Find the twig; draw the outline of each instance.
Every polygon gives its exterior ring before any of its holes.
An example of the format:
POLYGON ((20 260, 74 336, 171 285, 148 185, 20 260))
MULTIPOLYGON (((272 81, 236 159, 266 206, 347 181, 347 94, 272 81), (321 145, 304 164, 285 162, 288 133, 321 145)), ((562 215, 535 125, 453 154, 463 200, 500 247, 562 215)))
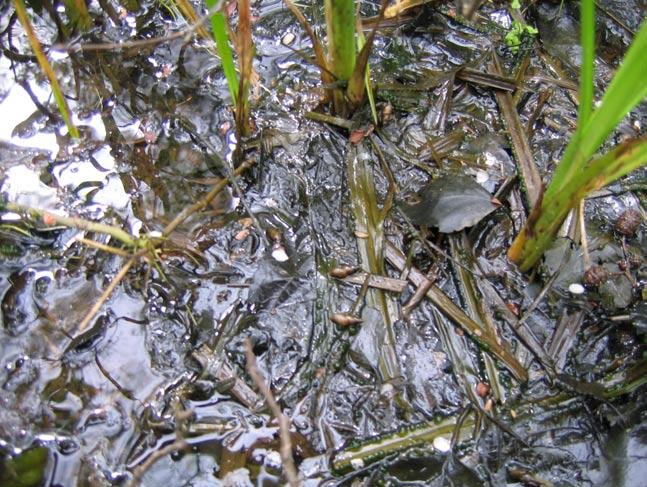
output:
POLYGON ((292 450, 289 426, 289 420, 282 412, 278 404, 274 398, 268 386, 265 382, 257 366, 255 357, 252 348, 251 342, 248 337, 245 342, 245 352, 247 364, 247 370, 253 381, 266 401, 272 413, 279 422, 280 443, 281 443, 280 453, 282 460, 285 475, 291 487, 298 487, 301 485, 292 456, 292 450))
POLYGON ((76 241, 89 247, 95 248, 102 251, 116 255, 124 257, 128 257, 132 254, 124 250, 101 243, 91 239, 87 239, 83 237, 77 237, 76 241))
MULTIPOLYGON (((223 179, 214 185, 210 192, 197 202, 187 207, 178 214, 164 229, 162 233, 164 237, 168 237, 175 229, 192 215, 197 212, 202 210, 225 188, 228 183, 228 179, 223 179)), ((248 159, 241 164, 233 173, 235 176, 239 176, 254 164, 254 159, 248 159)))
POLYGON ((137 487, 140 485, 140 481, 142 477, 152 466, 156 462, 161 458, 169 454, 186 449, 190 446, 184 439, 179 439, 161 449, 156 451, 147 458, 145 462, 133 470, 133 476, 128 485, 128 487, 137 487))
MULTIPOLYGON (((383 276, 368 274, 368 286, 374 288, 400 293, 404 292, 407 286, 407 281, 400 279, 396 279, 383 276)), ((358 272, 354 274, 341 279, 344 282, 351 284, 363 285, 366 280, 367 273, 362 272, 358 272)))
POLYGON ((88 231, 106 234, 111 236, 128 246, 136 248, 140 246, 138 241, 132 235, 118 227, 95 222, 76 217, 68 217, 55 214, 43 209, 35 208, 11 202, 6 202, 0 209, 17 213, 25 213, 32 218, 45 220, 47 225, 56 224, 88 231))
POLYGON ((352 121, 339 117, 322 113, 310 111, 304 113, 305 117, 312 120, 331 124, 348 130, 352 130, 352 121))
POLYGON ((110 296, 118 284, 126 275, 128 271, 136 261, 139 256, 144 255, 142 254, 147 251, 141 251, 131 257, 115 276, 97 301, 87 313, 78 327, 77 337, 85 331, 88 325, 98 312, 110 296))

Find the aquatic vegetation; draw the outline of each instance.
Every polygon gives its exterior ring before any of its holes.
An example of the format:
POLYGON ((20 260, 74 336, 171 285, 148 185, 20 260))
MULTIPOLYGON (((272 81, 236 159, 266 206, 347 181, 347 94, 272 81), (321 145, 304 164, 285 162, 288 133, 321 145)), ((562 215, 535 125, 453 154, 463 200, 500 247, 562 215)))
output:
POLYGON ((25 450, 15 457, 5 459, 0 456, 0 487, 35 487, 43 485, 48 458, 48 452, 47 448, 41 446, 25 450))
POLYGON ((69 109, 56 75, 47 57, 43 51, 27 14, 23 0, 14 0, 14 4, 18 18, 26 33, 32 48, 43 73, 46 75, 50 83, 56 104, 72 138, 78 138, 79 134, 78 130, 72 121, 69 109))
MULTIPOLYGON (((504 38, 507 45, 509 46, 513 53, 517 53, 520 47, 526 39, 536 36, 538 34, 538 30, 534 27, 526 23, 518 13, 513 21, 511 26, 504 38)), ((512 0, 510 8, 516 13, 521 9, 521 3, 517 0, 512 0)))
MULTIPOLYGON (((336 80, 341 83, 348 82, 353 72, 355 65, 355 51, 356 47, 355 40, 355 0, 326 0, 324 4, 327 28, 329 61, 330 69, 336 80)), ((334 90, 334 106, 338 113, 343 113, 345 104, 341 90, 334 90)))
MULTIPOLYGON (((387 9, 388 0, 382 1, 378 20, 366 40, 361 32, 356 35, 356 30, 361 31, 361 22, 356 21, 356 3, 352 0, 335 1, 329 0, 324 3, 327 28, 327 50, 322 43, 301 11, 291 0, 283 1, 297 19, 311 39, 315 56, 315 62, 320 69, 322 82, 332 93, 334 111, 341 116, 347 116, 362 104, 367 89, 372 99, 369 77, 367 73, 369 56, 377 28, 387 9)), ((374 102, 370 102, 375 117, 374 102)))
POLYGON ((593 109, 594 43, 595 24, 593 0, 582 1, 582 21, 581 38, 583 53, 580 90, 581 95, 577 127, 547 188, 533 209, 525 226, 517 236, 508 252, 509 258, 522 270, 527 271, 536 264, 553 240, 567 215, 587 194, 612 182, 647 163, 647 136, 626 141, 592 160, 595 153, 624 117, 647 96, 647 85, 644 79, 644 64, 642 57, 647 47, 647 21, 643 23, 597 108, 593 109))
MULTIPOLYGON (((217 54, 220 58, 222 67, 235 108, 235 120, 238 139, 251 133, 251 124, 249 116, 249 89, 253 73, 252 60, 253 62, 254 48, 251 33, 250 4, 248 0, 242 0, 237 2, 239 18, 236 33, 231 31, 224 9, 226 4, 217 0, 205 0, 210 13, 209 18, 212 32, 211 37, 203 25, 198 25, 197 30, 200 36, 206 39, 215 41, 217 54), (238 73, 236 66, 230 42, 234 43, 238 58, 238 73), (230 31, 234 35, 235 39, 230 39, 230 31)), ((187 20, 194 24, 200 24, 200 19, 188 0, 174 0, 180 10, 187 20)))
MULTIPOLYGON (((639 204, 645 181, 615 185, 611 195, 596 195, 580 218, 588 226, 591 266, 583 268, 580 249, 565 238, 547 254, 545 268, 553 276, 541 285, 519 272, 505 256, 525 203, 542 205, 542 175, 564 148, 578 86, 541 57, 554 47, 546 21, 577 23, 577 11, 541 3, 531 7, 541 35, 520 57, 505 47, 505 29, 492 20, 511 20, 498 4, 478 3, 471 16, 425 0, 394 1, 378 16, 376 2, 362 4, 346 32, 350 70, 334 73, 326 42, 313 43, 316 68, 300 62, 313 51, 303 31, 327 37, 323 2, 304 2, 312 26, 274 0, 218 2, 200 11, 193 0, 145 0, 137 13, 100 0, 118 10, 112 14, 92 8, 93 31, 69 37, 51 19, 31 18, 47 55, 46 39, 65 39, 52 49, 67 53, 63 88, 75 85, 82 142, 58 136, 54 151, 31 148, 36 136, 57 136, 38 103, 51 91, 16 20, 0 36, 14 70, 0 72, 16 99, 35 87, 31 104, 5 124, 0 145, 2 185, 0 235, 0 403, 8 406, 0 411, 0 485, 98 483, 127 485, 242 484, 432 484, 481 485, 487 479, 543 485, 570 479, 592 484, 603 472, 598 462, 645 458, 639 416, 645 408, 644 215, 639 204), (241 134, 247 116, 239 104, 257 74, 262 93, 254 102, 258 134, 230 143, 233 117, 241 134), (366 45, 377 32, 380 37, 371 59, 378 103, 371 123, 362 90, 371 98, 366 45), (633 429, 620 458, 604 447, 623 426, 633 429), (251 28, 258 42, 257 72, 252 72, 251 28), (246 156, 234 171, 227 163, 236 149, 246 156), (494 45, 502 60, 488 63, 494 45)), ((634 34, 607 42, 615 27, 605 16, 599 64, 604 70, 625 52, 634 34)), ((609 159, 589 163, 606 178, 642 138, 609 150, 609 159)), ((581 87, 580 125, 593 118, 593 86, 581 87)), ((621 136, 638 137, 639 128, 623 123, 621 136)), ((584 170, 570 178, 589 187, 584 170)), ((569 36, 568 54, 578 49, 577 39, 569 36)), ((593 59, 592 41, 586 41, 585 59, 593 59)))

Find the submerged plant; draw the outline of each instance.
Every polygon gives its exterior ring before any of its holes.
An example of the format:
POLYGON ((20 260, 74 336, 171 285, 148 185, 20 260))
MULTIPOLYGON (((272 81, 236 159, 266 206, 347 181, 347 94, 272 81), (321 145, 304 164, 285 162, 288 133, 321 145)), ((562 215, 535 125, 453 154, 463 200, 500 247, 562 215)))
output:
POLYGON ((569 212, 589 193, 610 183, 647 163, 647 136, 631 139, 592 159, 595 153, 624 117, 647 96, 647 84, 644 77, 645 69, 642 57, 647 47, 647 21, 643 23, 597 108, 593 110, 594 43, 595 23, 594 0, 583 0, 581 10, 581 39, 583 55, 580 77, 580 103, 578 113, 578 125, 555 172, 549 185, 532 210, 524 227, 517 236, 508 252, 509 259, 518 265, 522 271, 528 270, 536 264, 551 243, 569 212))

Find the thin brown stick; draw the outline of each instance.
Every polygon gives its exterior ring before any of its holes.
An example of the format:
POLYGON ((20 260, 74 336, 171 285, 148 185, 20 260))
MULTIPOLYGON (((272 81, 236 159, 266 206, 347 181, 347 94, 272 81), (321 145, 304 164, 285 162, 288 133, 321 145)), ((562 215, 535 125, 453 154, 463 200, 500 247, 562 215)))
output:
POLYGON ((68 217, 52 213, 47 210, 27 206, 7 201, 1 209, 21 214, 26 214, 30 217, 36 219, 41 219, 49 226, 56 224, 88 231, 107 234, 120 241, 126 245, 134 248, 138 247, 138 243, 137 239, 127 232, 118 227, 95 222, 76 217, 68 217))
POLYGON ((77 336, 83 333, 86 329, 90 322, 95 316, 110 296, 116 287, 126 275, 128 271, 137 260, 145 251, 140 251, 132 256, 114 277, 95 304, 92 307, 85 316, 79 325, 77 331, 77 336))
POLYGON ((301 486, 293 459, 290 433, 289 428, 290 427, 289 420, 282 412, 278 404, 274 398, 270 389, 264 380, 257 366, 255 356, 252 349, 251 341, 246 338, 245 345, 245 352, 247 364, 247 370, 253 381, 260 392, 265 399, 272 413, 279 422, 280 443, 281 443, 280 453, 282 460, 284 472, 290 486, 297 487, 301 486))
MULTIPOLYGON (((403 293, 408 284, 405 280, 370 274, 368 277, 368 286, 373 288, 385 290, 397 293, 403 293)), ((351 284, 362 285, 366 281, 367 273, 362 272, 358 272, 354 274, 341 279, 344 282, 351 284)))
MULTIPOLYGON (((193 214, 206 208, 213 199, 225 188, 228 183, 228 179, 223 179, 216 183, 208 194, 194 204, 187 207, 178 214, 164 229, 162 233, 164 237, 168 237, 175 229, 193 214)), ((248 159, 241 164, 233 173, 235 177, 239 176, 254 164, 254 159, 248 159)))
POLYGON ((78 237, 76 241, 87 246, 109 253, 123 257, 128 257, 132 254, 124 250, 101 243, 91 239, 87 239, 83 237, 78 237))
POLYGON ((152 466, 155 463, 161 458, 169 454, 189 448, 189 444, 183 439, 178 439, 172 443, 156 451, 147 458, 145 462, 133 470, 133 476, 128 485, 128 487, 137 487, 140 485, 140 481, 143 476, 152 466))

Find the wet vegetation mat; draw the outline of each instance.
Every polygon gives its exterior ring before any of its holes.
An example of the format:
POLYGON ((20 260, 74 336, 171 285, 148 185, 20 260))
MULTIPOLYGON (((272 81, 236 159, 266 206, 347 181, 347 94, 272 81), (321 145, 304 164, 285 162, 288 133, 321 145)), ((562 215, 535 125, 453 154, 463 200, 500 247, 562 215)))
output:
POLYGON ((645 204, 647 196, 645 127, 644 1, 612 0, 573 2, 303 1, 79 1, 17 1, 0 3, 0 179, 0 486, 226 486, 269 485, 642 486, 647 470, 647 286, 645 204))

